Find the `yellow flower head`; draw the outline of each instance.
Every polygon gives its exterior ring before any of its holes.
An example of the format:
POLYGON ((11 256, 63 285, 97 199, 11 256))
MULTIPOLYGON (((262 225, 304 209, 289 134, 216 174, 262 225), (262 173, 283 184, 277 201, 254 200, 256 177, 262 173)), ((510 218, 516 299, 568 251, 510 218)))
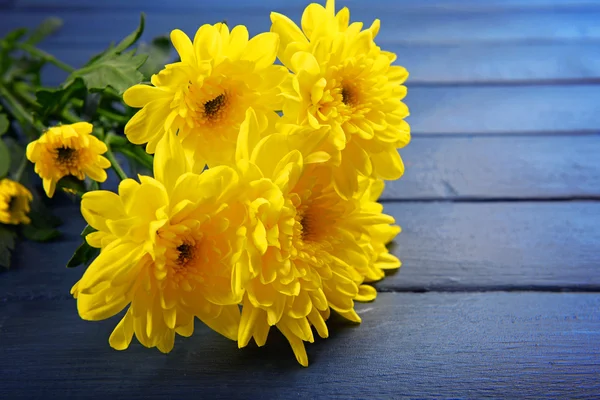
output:
POLYGON ((393 223, 393 218, 377 213, 364 212, 359 200, 341 198, 319 166, 329 157, 317 150, 327 135, 311 129, 270 134, 262 139, 261 125, 251 109, 241 130, 236 155, 241 178, 247 185, 245 192, 249 209, 247 223, 248 238, 243 256, 233 270, 234 291, 239 295, 244 295, 242 315, 237 344, 243 348, 253 336, 259 347, 265 343, 270 326, 276 326, 289 341, 299 363, 305 366, 309 363, 303 341, 313 342, 312 325, 321 337, 328 337, 326 322, 331 308, 350 321, 361 322, 354 309, 354 300, 373 300, 377 294, 371 286, 361 285, 364 279, 358 270, 367 268, 373 256, 362 243, 368 244, 367 229, 370 225, 393 223))
POLYGON ((283 14, 271 13, 272 32, 278 33, 281 39, 278 57, 294 74, 292 81, 285 92, 284 115, 288 121, 318 129, 324 126, 329 129, 328 145, 332 155, 334 184, 339 193, 346 197, 351 196, 358 188, 358 174, 385 179, 397 179, 403 174, 404 166, 396 149, 406 145, 410 140, 410 127, 404 120, 409 114, 408 109, 402 101, 406 94, 406 87, 402 85, 409 74, 403 67, 390 65, 397 57, 392 53, 382 51, 373 41, 379 30, 379 20, 375 21, 371 27, 361 31, 363 24, 358 22, 349 24, 349 10, 345 8, 335 15, 333 0, 328 0, 325 8, 317 4, 311 4, 306 8, 302 17, 302 30, 283 14))
POLYGON ((57 182, 65 176, 71 175, 81 180, 85 179, 86 175, 95 181, 102 182, 106 181, 107 175, 104 169, 109 168, 111 164, 106 158, 100 155, 107 151, 107 146, 91 134, 93 126, 85 121, 68 125, 62 125, 50 128, 38 139, 28 144, 26 154, 28 159, 35 164, 35 172, 42 178, 44 189, 48 197, 53 197, 57 182))
POLYGON ((1 180, 0 181, 0 223, 17 225, 18 224, 28 224, 31 222, 28 216, 30 209, 30 203, 32 200, 32 194, 28 189, 19 183, 6 178, 1 180))
POLYGON ((239 257, 244 231, 237 231, 244 217, 244 210, 231 202, 239 197, 237 173, 229 167, 216 167, 200 175, 192 172, 186 161, 181 145, 174 135, 167 135, 159 142, 154 161, 155 178, 140 175, 140 183, 128 178, 120 183, 118 194, 106 191, 87 192, 83 197, 81 208, 84 219, 98 231, 87 235, 86 240, 91 246, 101 248, 101 253, 85 272, 82 278, 72 289, 80 316, 87 320, 101 320, 113 316, 129 305, 127 312, 110 337, 110 345, 117 350, 127 349, 134 334, 145 347, 156 347, 163 352, 169 352, 173 347, 175 333, 187 337, 193 333, 195 316, 227 338, 236 339, 240 315, 238 304, 242 298, 235 297, 231 288, 231 268, 239 257))
POLYGON ((197 31, 193 43, 181 30, 174 30, 171 34, 171 39, 182 60, 167 67, 151 79, 153 86, 135 85, 124 93, 124 102, 133 107, 143 108, 126 124, 125 133, 130 141, 137 144, 149 143, 146 148, 148 153, 154 153, 158 141, 169 131, 176 132, 186 152, 192 154, 197 163, 213 166, 232 162, 239 128, 248 107, 252 106, 260 119, 265 121, 277 117, 276 110, 281 110, 280 85, 290 74, 284 67, 274 65, 279 42, 278 36, 273 33, 262 33, 249 40, 246 26, 236 26, 230 31, 226 24, 220 23, 213 25, 204 25, 197 31))

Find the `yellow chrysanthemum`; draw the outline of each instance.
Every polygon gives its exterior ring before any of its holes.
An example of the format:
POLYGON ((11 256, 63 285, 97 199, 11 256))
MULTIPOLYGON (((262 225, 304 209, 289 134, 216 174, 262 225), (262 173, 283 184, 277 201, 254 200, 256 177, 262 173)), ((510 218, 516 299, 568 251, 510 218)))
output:
POLYGON ((31 222, 28 216, 30 209, 30 203, 33 199, 30 191, 25 187, 19 183, 6 178, 1 180, 0 181, 0 223, 17 225, 18 224, 28 224, 31 222))
POLYGON ((175 333, 188 337, 194 332, 194 315, 218 332, 231 339, 236 340, 240 316, 238 304, 242 298, 235 297, 231 288, 231 268, 239 256, 244 230, 237 231, 244 217, 243 209, 229 202, 240 197, 236 190, 238 178, 235 171, 228 167, 216 167, 200 175, 191 172, 179 142, 173 135, 167 135, 159 142, 154 161, 155 178, 140 175, 140 183, 128 178, 119 184, 119 195, 106 191, 87 192, 83 197, 81 208, 86 221, 98 231, 87 235, 86 240, 91 246, 101 248, 101 253, 85 272, 82 278, 72 289, 80 316, 87 320, 101 320, 113 316, 129 305, 127 312, 110 337, 110 345, 117 350, 127 349, 134 334, 145 347, 157 347, 161 352, 169 352, 173 347, 175 333))
POLYGON ((280 34, 281 44, 278 55, 281 61, 294 73, 293 80, 286 90, 283 110, 285 119, 293 123, 312 126, 315 130, 325 126, 330 131, 327 143, 335 165, 332 176, 336 189, 345 197, 352 196, 358 187, 358 174, 391 180, 399 178, 405 169, 397 150, 410 142, 410 127, 404 120, 409 114, 408 109, 402 101, 406 94, 406 87, 402 85, 409 75, 403 67, 390 65, 397 58, 393 53, 382 51, 373 41, 379 30, 379 20, 375 21, 369 29, 361 31, 363 24, 356 22, 349 25, 349 10, 345 8, 335 15, 333 0, 328 0, 325 8, 317 4, 311 4, 306 8, 302 17, 302 30, 287 17, 277 13, 271 13, 272 26, 271 31, 280 34))
POLYGON ((236 155, 241 178, 247 184, 246 195, 249 206, 246 250, 234 269, 233 276, 235 293, 244 296, 238 343, 240 347, 246 346, 252 336, 260 347, 265 343, 270 326, 276 326, 289 341, 299 363, 305 366, 309 363, 303 341, 313 342, 312 325, 321 337, 328 337, 326 322, 331 308, 350 321, 361 322, 354 309, 354 300, 373 300, 377 294, 371 286, 361 285, 364 279, 358 270, 367 268, 372 256, 366 247, 361 246, 361 242, 367 243, 367 226, 393 223, 393 218, 379 213, 364 212, 358 199, 344 199, 337 193, 321 169, 320 163, 327 160, 327 155, 317 150, 326 135, 319 131, 274 133, 262 139, 261 124, 251 110, 241 130, 236 155))
POLYGON ((181 58, 181 62, 170 64, 150 80, 154 86, 137 85, 127 90, 124 95, 125 102, 132 107, 143 108, 126 124, 125 133, 130 141, 137 144, 149 143, 146 148, 148 153, 154 153, 156 145, 168 130, 177 134, 187 152, 192 154, 197 163, 213 166, 232 162, 239 128, 248 107, 252 106, 261 120, 268 120, 277 116, 276 111, 281 109, 280 86, 290 75, 284 67, 274 65, 279 42, 278 36, 273 33, 262 33, 249 40, 246 26, 236 26, 230 31, 226 24, 219 23, 215 25, 204 25, 197 31, 193 43, 181 30, 174 30, 171 34, 171 39, 181 58))
MULTIPOLYGON (((372 254, 372 259, 366 268, 361 268, 357 270, 364 278, 366 282, 373 282, 385 278, 385 270, 392 270, 400 268, 401 264, 400 260, 390 252, 386 245, 392 241, 402 229, 398 225, 384 224, 377 224, 365 226, 368 232, 366 236, 368 240, 362 244, 366 251, 372 254)), ((362 210, 369 213, 378 214, 383 212, 383 205, 377 202, 377 201, 384 189, 385 184, 382 180, 370 178, 362 180, 360 185, 365 185, 366 187, 359 198, 361 202, 361 206, 362 210)))
POLYGON ((64 177, 70 175, 82 180, 87 176, 96 181, 103 182, 108 178, 105 169, 111 166, 110 162, 100 154, 107 152, 107 146, 101 141, 91 134, 93 126, 85 121, 68 125, 62 125, 50 128, 38 139, 28 144, 26 154, 28 159, 35 164, 35 172, 42 178, 44 189, 48 197, 53 197, 57 182, 64 177))

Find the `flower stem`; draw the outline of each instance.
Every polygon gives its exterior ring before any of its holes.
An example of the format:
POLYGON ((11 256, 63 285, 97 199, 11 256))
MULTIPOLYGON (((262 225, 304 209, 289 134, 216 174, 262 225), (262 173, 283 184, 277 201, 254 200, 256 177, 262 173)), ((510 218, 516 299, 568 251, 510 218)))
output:
POLYGON ((106 136, 104 142, 107 146, 108 150, 105 154, 106 158, 111 162, 111 166, 121 181, 129 178, 128 177, 122 168, 112 152, 111 147, 111 139, 115 136, 110 131, 106 136))
MULTIPOLYGON (((125 124, 130 120, 125 116, 104 108, 98 107, 96 111, 98 114, 121 124, 125 124)), ((79 99, 73 99, 72 102, 76 107, 83 107, 83 101, 79 99)))
POLYGON ((65 71, 70 73, 74 71, 74 68, 59 60, 55 57, 48 53, 29 44, 22 43, 18 45, 19 48, 29 53, 34 56, 38 57, 45 61, 50 63, 65 71))
POLYGON ((0 81, 0 97, 3 103, 16 120, 21 124, 24 130, 25 130, 27 124, 36 129, 40 131, 40 133, 44 131, 45 127, 40 123, 35 121, 32 116, 23 106, 4 85, 0 81))
POLYGON ((27 156, 24 153, 23 156, 18 168, 13 177, 16 182, 20 182, 22 176, 24 172, 28 162, 27 156))

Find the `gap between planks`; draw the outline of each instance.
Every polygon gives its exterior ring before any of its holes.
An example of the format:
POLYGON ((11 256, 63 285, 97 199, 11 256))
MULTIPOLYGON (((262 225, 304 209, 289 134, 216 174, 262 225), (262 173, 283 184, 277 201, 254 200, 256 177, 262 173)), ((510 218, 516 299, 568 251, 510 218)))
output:
MULTIPOLYGON (((570 293, 574 294, 595 293, 600 294, 600 285, 585 285, 569 287, 555 286, 515 286, 479 287, 459 287, 443 286, 421 287, 401 287, 397 288, 391 287, 387 287, 381 288, 376 286, 379 282, 369 283, 374 286, 379 294, 414 294, 435 293, 446 294, 450 293, 465 294, 471 293, 475 294, 480 293, 570 293)), ((70 294, 49 294, 43 293, 39 294, 11 295, 0 298, 0 304, 7 304, 17 302, 60 301, 71 300, 76 301, 70 294)))
POLYGON ((453 197, 446 198, 434 197, 394 198, 385 198, 379 199, 379 202, 384 204, 389 203, 507 203, 530 202, 593 202, 600 201, 600 195, 575 195, 553 196, 496 196, 492 197, 472 196, 465 196, 457 195, 453 197))

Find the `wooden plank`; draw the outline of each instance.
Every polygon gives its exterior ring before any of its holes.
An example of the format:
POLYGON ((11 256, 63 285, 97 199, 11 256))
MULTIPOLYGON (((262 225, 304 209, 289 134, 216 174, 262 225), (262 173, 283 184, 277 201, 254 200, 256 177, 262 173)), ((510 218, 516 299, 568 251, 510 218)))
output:
POLYGON ((409 89, 406 101, 412 114, 408 119, 414 134, 468 134, 539 133, 600 132, 600 114, 597 106, 600 102, 600 92, 595 85, 585 85, 555 86, 535 86, 513 87, 503 86, 481 87, 421 87, 409 89))
MULTIPOLYGON (((427 291, 432 290, 455 291, 478 290, 598 290, 600 286, 600 255, 597 250, 600 242, 600 202, 432 203, 385 203, 385 210, 404 228, 393 246, 393 252, 404 262, 401 270, 376 285, 380 291, 427 291)), ((83 267, 70 270, 65 268, 66 263, 79 243, 78 235, 85 224, 76 206, 62 206, 55 210, 66 221, 63 240, 44 244, 22 243, 17 249, 14 268, 0 274, 0 302, 21 299, 68 297, 70 288, 83 274, 83 267)))
POLYGON ((336 319, 330 323, 330 338, 306 345, 311 364, 306 370, 297 364, 288 345, 279 333, 271 332, 267 347, 238 350, 236 344, 196 324, 197 331, 190 339, 177 340, 173 353, 164 356, 155 349, 145 349, 135 341, 127 351, 118 352, 108 348, 108 338, 117 321, 87 322, 78 318, 73 300, 9 302, 2 305, 0 356, 5 362, 1 365, 0 398, 136 398, 193 397, 200 393, 207 398, 495 398, 551 398, 596 397, 600 388, 600 296, 595 294, 504 293, 473 294, 381 294, 374 304, 364 304, 357 307, 363 320, 361 326, 353 327, 336 319))
POLYGON ((379 290, 538 290, 600 290, 600 254, 597 247, 600 242, 600 202, 518 202, 511 203, 385 203, 385 211, 394 217, 403 230, 395 240, 392 251, 404 262, 401 270, 376 285, 379 290))
MULTIPOLYGON (((393 43, 413 44, 417 43, 440 44, 452 44, 470 42, 519 42, 528 44, 570 40, 600 41, 600 25, 596 23, 600 17, 600 10, 538 10, 503 12, 487 12, 471 11, 426 13, 421 11, 408 12, 401 7, 392 9, 372 4, 352 13, 354 19, 369 22, 376 18, 382 19, 382 28, 378 37, 378 43, 385 47, 393 43)), ((270 28, 269 11, 279 11, 288 14, 296 20, 300 19, 302 7, 291 7, 280 3, 277 7, 260 6, 235 10, 219 8, 209 8, 200 12, 183 13, 168 9, 150 10, 143 8, 116 11, 103 9, 85 10, 54 9, 50 10, 10 10, 0 14, 0 35, 24 25, 33 26, 52 14, 65 21, 63 29, 54 36, 48 39, 49 43, 72 45, 77 43, 88 45, 94 44, 105 45, 108 41, 121 39, 135 28, 139 19, 139 12, 147 11, 147 25, 144 39, 167 33, 178 27, 191 35, 202 23, 214 23, 225 19, 230 25, 245 24, 253 35, 270 28), (108 23, 112 29, 105 29, 108 23)))
MULTIPOLYGON (((600 53, 598 44, 584 43, 562 43, 531 45, 507 44, 481 45, 474 44, 456 45, 409 45, 398 43, 391 43, 384 48, 399 55, 397 63, 406 67, 410 73, 408 84, 410 88, 421 85, 468 84, 523 84, 600 82, 600 53)), ((102 46, 89 47, 56 45, 49 44, 41 47, 68 64, 77 67, 83 66, 91 56, 102 51, 102 46)), ((51 72, 47 84, 59 84, 61 77, 51 72)))
POLYGON ((600 193, 600 135, 581 135, 577 136, 520 136, 508 137, 496 136, 464 138, 460 137, 428 137, 416 136, 406 148, 400 150, 406 167, 405 174, 400 180, 388 182, 382 198, 386 200, 398 199, 451 200, 484 199, 528 199, 597 197, 600 193))

